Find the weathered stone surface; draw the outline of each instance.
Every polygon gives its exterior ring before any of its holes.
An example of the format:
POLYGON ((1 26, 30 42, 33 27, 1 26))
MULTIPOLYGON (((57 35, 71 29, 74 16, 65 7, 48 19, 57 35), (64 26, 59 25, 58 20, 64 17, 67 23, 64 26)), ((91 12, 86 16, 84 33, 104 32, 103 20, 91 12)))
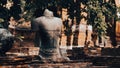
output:
POLYGON ((87 68, 91 67, 91 63, 82 63, 78 62, 80 63, 63 63, 65 64, 61 63, 57 63, 55 64, 51 63, 39 64, 30 64, 16 65, 6 65, 8 66, 4 65, 1 65, 0 68, 87 68))
POLYGON ((103 55, 114 56, 120 56, 120 48, 103 48, 101 51, 101 55, 102 55, 105 56, 103 55))
POLYGON ((33 55, 38 55, 39 51, 39 48, 37 47, 19 47, 17 48, 12 48, 9 52, 5 53, 9 56, 11 55, 22 56, 29 56, 31 55, 35 56, 33 55))

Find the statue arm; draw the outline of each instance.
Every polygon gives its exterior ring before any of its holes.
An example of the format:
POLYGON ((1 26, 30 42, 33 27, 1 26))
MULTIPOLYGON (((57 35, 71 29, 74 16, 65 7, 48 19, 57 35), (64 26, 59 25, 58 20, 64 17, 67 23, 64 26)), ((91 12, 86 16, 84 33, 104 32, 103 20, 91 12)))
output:
POLYGON ((62 34, 62 30, 63 24, 61 19, 60 18, 59 27, 60 25, 59 30, 59 36, 61 39, 62 34))
POLYGON ((35 20, 37 19, 33 19, 31 22, 31 29, 34 31, 38 31, 39 30, 39 26, 37 21, 35 20))

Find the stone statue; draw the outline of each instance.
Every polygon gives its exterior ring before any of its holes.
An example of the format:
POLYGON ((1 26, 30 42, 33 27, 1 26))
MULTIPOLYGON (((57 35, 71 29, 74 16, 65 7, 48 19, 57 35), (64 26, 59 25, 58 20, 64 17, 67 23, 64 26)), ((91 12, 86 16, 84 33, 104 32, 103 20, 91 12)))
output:
POLYGON ((36 30, 38 30, 36 39, 37 39, 35 42, 39 40, 39 42, 37 42, 37 46, 38 44, 40 48, 39 55, 41 59, 47 59, 53 61, 57 61, 65 59, 69 59, 64 57, 61 55, 61 54, 59 46, 59 38, 61 35, 62 21, 61 19, 53 16, 53 12, 47 9, 45 9, 44 14, 44 16, 39 17, 34 20, 33 21, 33 22, 35 26, 34 26, 36 30))
POLYGON ((8 30, 4 28, 0 28, 0 56, 6 56, 6 52, 10 50, 12 48, 14 41, 14 37, 10 32, 9 30, 8 32, 8 30))

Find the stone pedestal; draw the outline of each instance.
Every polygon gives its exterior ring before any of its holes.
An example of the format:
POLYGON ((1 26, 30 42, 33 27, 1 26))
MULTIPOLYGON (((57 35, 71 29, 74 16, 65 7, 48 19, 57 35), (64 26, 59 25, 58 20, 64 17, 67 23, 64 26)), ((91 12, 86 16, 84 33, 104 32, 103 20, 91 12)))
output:
POLYGON ((107 56, 105 55, 110 56, 120 56, 120 48, 102 48, 101 53, 101 55, 105 56, 103 55, 107 56))

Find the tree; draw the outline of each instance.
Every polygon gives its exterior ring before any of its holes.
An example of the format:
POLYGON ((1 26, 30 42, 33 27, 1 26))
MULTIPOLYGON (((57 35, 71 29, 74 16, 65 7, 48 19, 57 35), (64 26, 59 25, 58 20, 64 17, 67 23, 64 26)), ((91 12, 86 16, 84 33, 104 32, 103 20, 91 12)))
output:
POLYGON ((80 5, 81 1, 80 0, 76 0, 75 2, 74 11, 75 16, 74 14, 75 17, 74 17, 76 20, 76 29, 78 29, 74 32, 73 41, 73 45, 76 45, 74 46, 78 45, 78 41, 79 31, 78 27, 79 29, 78 25, 80 24, 80 18, 81 20, 80 13, 81 13, 80 9, 80 5), (76 8, 75 9, 75 7, 76 7, 76 8))
MULTIPOLYGON (((108 1, 110 2, 106 2, 99 0, 89 0, 87 3, 87 8, 89 16, 88 17, 88 21, 90 25, 91 23, 93 27, 93 33, 94 32, 97 32, 99 38, 99 42, 101 42, 101 36, 106 35, 106 31, 108 27, 109 23, 110 24, 112 25, 112 23, 106 22, 106 18, 111 19, 112 18, 112 22, 115 22, 113 20, 114 20, 116 13, 116 8, 114 3, 116 2, 112 2, 108 1), (98 30, 96 31, 94 31, 94 30, 98 30)), ((112 31, 113 35, 112 33, 113 36, 115 32, 114 33, 115 29, 114 31, 115 26, 113 25, 112 29, 113 27, 113 33, 112 31)))
POLYGON ((68 11, 68 19, 71 19, 71 24, 70 22, 65 25, 66 29, 65 30, 65 34, 67 37, 67 44, 68 46, 71 45, 71 37, 73 34, 73 40, 72 45, 78 45, 78 40, 79 30, 77 30, 78 28, 78 26, 80 22, 80 1, 78 0, 64 0, 63 2, 62 0, 62 5, 64 9, 65 7, 68 11), (72 27, 74 25, 76 25, 75 28, 76 29, 73 33, 72 31, 72 27))
POLYGON ((9 10, 5 7, 6 1, 7 0, 1 0, 0 3, 1 4, 0 7, 0 27, 8 28, 8 22, 10 15, 9 10))
POLYGON ((110 36, 110 40, 112 41, 112 45, 115 46, 117 46, 116 39, 116 18, 117 18, 116 14, 117 8, 115 4, 115 0, 108 0, 110 1, 104 3, 106 4, 102 5, 105 7, 104 12, 105 18, 106 16, 106 21, 108 25, 107 32, 108 36, 110 36), (110 24, 110 25, 109 26, 109 24, 110 24))
MULTIPOLYGON (((112 35, 111 38, 114 38, 114 40, 111 41, 115 42, 115 37, 115 22, 114 24, 115 20, 116 12, 116 8, 114 0, 110 0, 109 2, 105 2, 105 0, 51 0, 53 1, 47 0, 13 0, 14 4, 20 7, 18 11, 17 10, 13 10, 15 11, 14 13, 12 12, 16 17, 17 18, 16 14, 17 15, 21 16, 20 17, 25 19, 26 20, 30 20, 36 17, 42 16, 44 9, 48 8, 54 12, 54 15, 60 17, 60 15, 56 12, 61 11, 63 11, 60 9, 65 8, 68 10, 68 15, 71 20, 72 20, 71 25, 68 26, 68 24, 64 27, 66 27, 65 32, 66 36, 70 39, 68 39, 68 43, 66 44, 70 45, 71 41, 70 36, 73 35, 71 28, 73 24, 74 24, 78 25, 75 27, 78 28, 79 23, 80 25, 80 21, 83 17, 84 18, 89 22, 86 24, 91 24, 93 27, 93 29, 96 29, 99 35, 98 35, 100 40, 101 36, 106 35, 106 29, 108 33, 109 32, 110 32, 108 28, 109 27, 113 34, 110 35, 112 35), (88 13, 88 17, 85 17, 81 15, 81 12, 85 12, 88 13), (82 4, 86 7, 82 8, 81 8, 81 4, 82 4), (109 24, 113 25, 113 26, 112 28, 109 24)), ((78 45, 78 38, 79 30, 78 30, 74 32, 74 36, 73 45, 78 45)), ((4 1, 3 3, 1 2, 3 4, 6 2, 4 1)), ((115 44, 116 46, 116 43, 112 43, 115 44)), ((4 0, 0 0, 2 1, 4 0)))
POLYGON ((61 0, 61 2, 62 8, 66 8, 67 10, 68 17, 67 20, 66 19, 63 23, 64 27, 64 33, 67 37, 67 41, 66 45, 69 46, 71 45, 71 37, 73 33, 72 30, 72 26, 74 22, 74 14, 75 16, 74 12, 75 8, 74 10, 74 0, 61 0))
POLYGON ((36 6, 33 0, 22 0, 21 2, 22 14, 23 12, 22 17, 23 18, 26 20, 30 20, 29 21, 33 19, 34 18, 35 18, 34 14, 36 9, 36 6))

